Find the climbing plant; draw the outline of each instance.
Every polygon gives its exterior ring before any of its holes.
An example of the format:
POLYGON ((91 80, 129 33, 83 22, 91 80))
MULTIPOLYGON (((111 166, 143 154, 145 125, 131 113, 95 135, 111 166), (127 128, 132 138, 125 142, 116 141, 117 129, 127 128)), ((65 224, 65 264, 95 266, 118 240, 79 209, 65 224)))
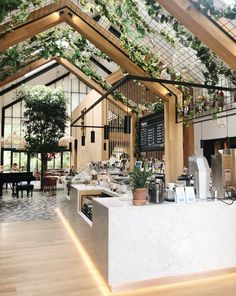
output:
MULTIPOLYGON (((66 59, 81 70, 85 74, 101 86, 104 90, 108 91, 112 86, 104 80, 96 71, 89 57, 93 55, 100 57, 110 62, 110 58, 96 48, 88 41, 79 35, 75 34, 74 30, 60 26, 59 27, 52 29, 33 37, 28 40, 16 45, 9 49, 0 53, 0 81, 15 73, 33 61, 42 58, 47 58, 61 57, 66 59), (12 62, 8 62, 10 58, 12 62)), ((113 97, 127 105, 136 113, 140 113, 140 110, 137 104, 125 97, 122 93, 115 91, 113 97)))
MULTIPOLYGON (((149 15, 156 20, 157 23, 164 24, 168 24, 174 31, 176 40, 186 47, 195 50, 197 57, 207 69, 203 71, 203 75, 205 79, 206 84, 216 85, 219 83, 219 79, 220 75, 223 75, 236 85, 236 73, 232 70, 222 61, 208 48, 197 38, 191 33, 183 26, 172 16, 167 13, 155 0, 145 0, 146 8, 149 15)), ((164 34, 169 37, 164 39, 173 47, 175 46, 176 42, 173 41, 173 37, 170 37, 168 33, 163 30, 164 34)), ((208 0, 206 1, 197 1, 200 2, 213 2, 208 0)))
POLYGON ((219 8, 215 5, 215 1, 213 0, 190 0, 190 1, 194 6, 195 7, 203 13, 207 15, 212 16, 217 19, 224 17, 231 20, 235 20, 236 18, 236 1, 232 6, 228 4, 226 4, 224 8, 219 8))
POLYGON ((25 21, 29 15, 29 10, 30 6, 37 7, 42 3, 42 0, 31 0, 33 1, 25 0, 1 0, 0 3, 0 24, 4 19, 4 18, 10 14, 11 14, 11 23, 8 27, 8 31, 10 30, 12 26, 21 23, 25 21), (15 10, 19 10, 17 14, 11 12, 15 10))
MULTIPOLYGON (((101 15, 107 22, 112 24, 117 28, 120 33, 120 41, 125 50, 132 61, 146 72, 148 76, 155 77, 160 77, 163 66, 159 52, 157 52, 148 44, 144 44, 147 36, 149 41, 158 32, 151 27, 140 13, 140 7, 137 0, 124 0, 120 1, 112 0, 81 0, 77 0, 80 5, 89 13, 101 15)), ((58 34, 51 31, 46 34, 41 34, 30 39, 27 43, 23 43, 6 51, 1 53, 0 62, 3 66, 0 71, 0 79, 3 79, 15 72, 21 67, 34 59, 42 57, 46 58, 59 56, 67 59, 72 63, 83 71, 87 75, 101 85, 104 89, 108 90, 111 86, 99 76, 92 66, 88 56, 90 53, 108 60, 109 58, 100 51, 95 48, 92 44, 81 37, 77 38, 76 35, 68 31, 58 34), (31 43, 36 44, 33 52, 31 43), (9 63, 6 62, 9 58, 13 61, 9 63)), ((195 37, 182 26, 178 22, 175 18, 167 14, 160 5, 157 4, 156 0, 143 0, 146 8, 149 15, 161 24, 168 23, 172 26, 175 32, 174 38, 166 31, 163 29, 158 33, 174 48, 177 41, 185 44, 185 46, 195 50, 198 58, 202 61, 206 69, 203 73, 206 82, 213 85, 218 84, 218 75, 223 75, 235 82, 235 73, 231 70, 195 37)), ((138 111, 138 106, 122 96, 122 94, 115 93, 116 98, 129 104, 132 109, 138 111)), ((168 67, 167 71, 175 75, 176 79, 183 80, 182 76, 176 74, 173 68, 168 67)), ((183 91, 185 97, 189 97, 189 91, 186 87, 183 91)), ((26 3, 29 2, 26 0, 16 0, 26 3)), ((35 5, 39 5, 36 2, 40 0, 35 0, 35 5)))

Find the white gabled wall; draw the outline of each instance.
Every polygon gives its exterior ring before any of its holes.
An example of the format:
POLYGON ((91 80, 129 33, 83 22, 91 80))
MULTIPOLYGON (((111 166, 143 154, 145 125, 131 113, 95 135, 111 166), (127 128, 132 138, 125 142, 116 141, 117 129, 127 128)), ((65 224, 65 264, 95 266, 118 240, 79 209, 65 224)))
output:
MULTIPOLYGON (((224 117, 217 120, 211 119, 211 120, 200 123, 195 123, 194 126, 194 132, 195 148, 194 150, 196 155, 203 155, 203 149, 200 148, 200 142, 201 138, 202 140, 219 139, 229 137, 236 137, 236 115, 231 115, 233 116, 224 117)), ((233 114, 236 110, 232 110, 227 112, 227 115, 233 114)), ((226 115, 226 113, 223 113, 219 115, 221 116, 226 115)))
MULTIPOLYGON (((89 162, 94 161, 103 161, 103 128, 98 128, 94 129, 95 133, 95 139, 96 137, 95 143, 90 143, 90 136, 91 128, 86 128, 85 131, 86 142, 85 146, 81 146, 81 142, 82 130, 78 127, 74 127, 72 130, 72 135, 78 140, 77 161, 75 165, 78 169, 82 169, 87 166, 89 162)), ((89 112, 84 116, 84 120, 86 125, 102 126, 104 125, 105 118, 103 118, 103 103, 99 103, 93 110, 89 112)), ((94 90, 92 90, 81 103, 72 113, 72 122, 81 115, 81 110, 87 109, 102 96, 94 90)), ((81 126, 81 119, 76 124, 81 126)))

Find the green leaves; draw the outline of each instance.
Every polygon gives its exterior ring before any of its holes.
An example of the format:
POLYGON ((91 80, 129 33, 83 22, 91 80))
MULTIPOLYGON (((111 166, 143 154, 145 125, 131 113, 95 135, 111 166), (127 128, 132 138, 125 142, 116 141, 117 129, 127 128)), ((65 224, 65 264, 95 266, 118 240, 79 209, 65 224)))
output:
POLYGON ((65 132, 66 123, 68 119, 67 110, 67 99, 62 89, 51 89, 48 87, 41 85, 30 87, 25 87, 20 94, 24 101, 26 110, 24 114, 26 121, 24 121, 26 146, 27 150, 33 154, 47 152, 53 153, 58 152, 62 149, 57 145, 59 138, 63 136, 65 132))
POLYGON ((151 169, 150 171, 146 165, 145 164, 143 170, 140 170, 138 167, 134 166, 134 168, 132 172, 130 174, 130 182, 134 189, 140 188, 144 188, 148 182, 148 178, 149 178, 154 175, 155 172, 151 169))
POLYGON ((43 2, 40 0, 35 0, 31 1, 27 0, 1 0, 0 3, 0 24, 8 14, 14 10, 19 9, 20 11, 17 15, 13 14, 12 19, 13 23, 14 22, 20 23, 25 21, 29 15, 29 9, 30 5, 37 6, 38 6, 43 2))
POLYGON ((235 20, 236 18, 236 2, 232 8, 229 4, 227 5, 226 3, 226 7, 222 9, 223 8, 220 9, 216 6, 214 0, 191 0, 191 2, 193 5, 195 7, 200 11, 206 15, 213 17, 216 19, 218 19, 222 17, 224 17, 231 20, 235 20))

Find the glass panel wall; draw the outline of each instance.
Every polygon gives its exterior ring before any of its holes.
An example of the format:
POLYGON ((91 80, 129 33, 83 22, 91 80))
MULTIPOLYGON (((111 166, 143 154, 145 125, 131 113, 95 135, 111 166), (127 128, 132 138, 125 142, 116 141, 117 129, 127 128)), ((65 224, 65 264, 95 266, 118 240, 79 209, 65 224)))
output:
MULTIPOLYGON (((25 108, 24 103, 25 102, 17 100, 14 104, 10 104, 3 109, 4 124, 2 130, 2 136, 4 139, 4 147, 2 147, 1 160, 5 171, 10 170, 13 163, 16 162, 22 171, 26 171, 28 169, 31 171, 39 171, 41 167, 41 162, 40 157, 29 158, 27 153, 23 152, 25 143, 24 138, 24 132, 23 125, 25 108)), ((79 105, 82 100, 90 91, 89 87, 72 75, 71 75, 53 84, 49 87, 55 88, 56 87, 63 87, 65 93, 69 98, 68 110, 69 114, 79 105)), ((58 154, 54 160, 54 158, 48 162, 48 169, 59 169, 63 168, 68 169, 70 168, 70 152, 66 151, 61 154, 58 154)), ((69 136, 70 130, 69 128, 65 131, 69 136)))

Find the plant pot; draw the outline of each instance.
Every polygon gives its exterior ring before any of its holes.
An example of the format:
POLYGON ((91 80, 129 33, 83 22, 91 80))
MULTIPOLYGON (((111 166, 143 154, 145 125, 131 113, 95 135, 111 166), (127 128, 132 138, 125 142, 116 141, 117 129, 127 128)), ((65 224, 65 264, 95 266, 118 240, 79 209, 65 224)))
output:
POLYGON ((139 205, 137 206, 146 205, 147 201, 147 188, 138 188, 133 191, 133 205, 139 205))

